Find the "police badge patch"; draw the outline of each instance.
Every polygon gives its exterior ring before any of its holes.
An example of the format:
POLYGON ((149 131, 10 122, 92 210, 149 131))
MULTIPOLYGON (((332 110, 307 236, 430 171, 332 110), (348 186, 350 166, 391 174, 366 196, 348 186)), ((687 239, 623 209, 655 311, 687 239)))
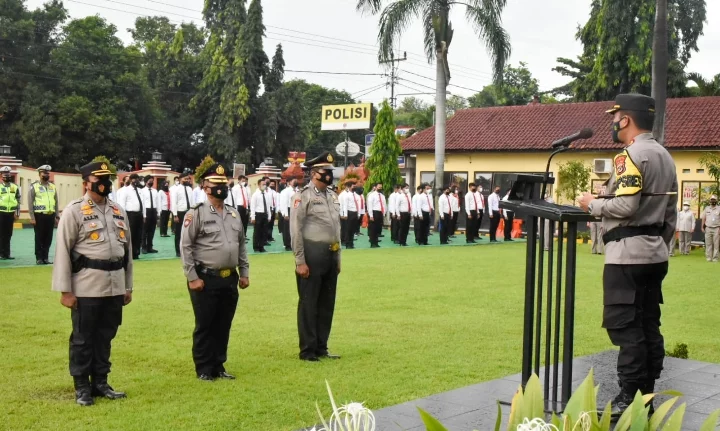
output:
POLYGON ((615 158, 615 162, 616 174, 618 176, 624 174, 626 171, 626 164, 627 156, 625 155, 619 155, 615 158))

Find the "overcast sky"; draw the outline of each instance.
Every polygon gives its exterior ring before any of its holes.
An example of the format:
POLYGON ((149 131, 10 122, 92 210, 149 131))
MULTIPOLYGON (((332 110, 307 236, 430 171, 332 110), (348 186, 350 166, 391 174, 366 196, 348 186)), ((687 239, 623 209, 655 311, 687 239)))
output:
MULTIPOLYGON (((377 16, 361 15, 355 11, 356 0, 264 0, 264 21, 268 31, 264 47, 270 58, 278 43, 282 43, 287 70, 368 73, 384 73, 388 71, 377 64, 377 16)), ((511 63, 526 62, 534 76, 539 80, 542 92, 568 82, 566 78, 551 70, 556 64, 556 57, 575 58, 581 51, 581 44, 575 40, 576 26, 584 24, 588 17, 591 0, 509 0, 503 16, 505 28, 510 34, 512 46, 511 63)), ((201 25, 202 0, 63 0, 72 18, 80 18, 89 15, 100 15, 118 27, 118 36, 128 44, 132 36, 125 30, 134 26, 137 16, 164 15, 176 22, 194 21, 201 25)), ((451 17, 455 30, 449 56, 452 78, 449 92, 467 97, 491 82, 491 66, 484 47, 465 20, 462 6, 451 17)), ((401 50, 407 51, 408 60, 400 64, 400 79, 396 91, 400 98, 409 93, 434 93, 434 65, 429 65, 423 54, 422 31, 416 21, 399 41, 401 50)), ((287 72, 286 79, 300 78, 326 86, 345 90, 363 101, 377 103, 390 96, 390 88, 383 85, 388 79, 381 76, 350 76, 287 72)), ((720 55, 720 0, 707 0, 707 22, 699 42, 699 52, 694 54, 687 71, 701 73, 708 78, 720 72, 717 59, 720 55)), ((27 0, 28 7, 33 8, 42 4, 43 0, 27 0)), ((420 96, 432 102, 433 95, 420 96)))

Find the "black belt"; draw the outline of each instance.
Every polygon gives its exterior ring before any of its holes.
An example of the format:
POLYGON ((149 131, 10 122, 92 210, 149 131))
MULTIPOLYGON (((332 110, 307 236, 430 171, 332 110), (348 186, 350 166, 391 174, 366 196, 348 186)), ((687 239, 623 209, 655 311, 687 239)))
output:
POLYGON ((201 265, 196 265, 196 271, 202 274, 214 277, 226 278, 232 275, 237 274, 235 268, 221 269, 216 269, 205 267, 201 265))
POLYGON ((72 262, 72 272, 75 273, 80 272, 84 268, 106 271, 114 271, 123 269, 125 265, 124 260, 110 261, 112 260, 102 260, 90 259, 82 255, 80 255, 76 260, 72 262))
POLYGON ((613 241, 618 241, 625 238, 640 236, 661 236, 663 231, 662 227, 649 225, 651 226, 625 226, 617 227, 604 234, 602 238, 605 245, 613 241))

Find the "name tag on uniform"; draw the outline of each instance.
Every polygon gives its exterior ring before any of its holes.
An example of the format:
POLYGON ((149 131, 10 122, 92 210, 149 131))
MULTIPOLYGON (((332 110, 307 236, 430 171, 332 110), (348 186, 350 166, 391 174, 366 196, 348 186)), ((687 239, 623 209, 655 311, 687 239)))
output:
POLYGON ((206 220, 205 219, 204 224, 212 224, 216 223, 216 220, 206 220))
POLYGON ((120 215, 113 215, 113 219, 120 220, 124 220, 124 217, 120 215))
POLYGON ((99 216, 94 214, 93 215, 85 216, 83 219, 83 221, 88 221, 95 220, 99 219, 99 216))
POLYGON ((40 185, 39 190, 40 192, 44 192, 46 191, 45 187, 41 186, 40 185))
POLYGON ((319 199, 313 199, 312 204, 315 205, 320 205, 324 204, 323 200, 319 199))

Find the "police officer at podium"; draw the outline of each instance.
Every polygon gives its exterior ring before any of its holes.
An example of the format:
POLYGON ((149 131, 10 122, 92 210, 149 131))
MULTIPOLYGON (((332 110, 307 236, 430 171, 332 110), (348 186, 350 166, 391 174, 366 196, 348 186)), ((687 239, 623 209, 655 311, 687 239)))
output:
POLYGON ((295 259, 297 288, 299 297, 297 317, 299 338, 300 360, 316 362, 321 358, 340 359, 338 355, 331 354, 328 350, 328 340, 331 329, 335 304, 337 283, 341 267, 340 226, 340 203, 337 195, 327 187, 333 182, 333 159, 331 153, 325 152, 316 158, 305 162, 305 166, 310 169, 310 183, 294 195, 291 208, 291 243, 295 259))
POLYGON ((606 186, 611 198, 597 199, 587 192, 580 198, 580 206, 594 216, 602 218, 606 256, 603 278, 604 294, 603 326, 607 331, 611 342, 620 348, 617 363, 620 391, 612 402, 612 414, 616 419, 628 408, 638 390, 644 394, 653 393, 656 379, 660 378, 665 353, 663 336, 660 331, 660 305, 663 301, 662 283, 668 271, 668 258, 667 247, 675 231, 678 186, 674 161, 666 149, 656 141, 652 134, 655 117, 655 100, 649 97, 637 94, 622 94, 617 97, 614 106, 606 112, 613 115, 612 135, 615 142, 625 147, 614 159, 614 171, 606 186))
POLYGON ((249 265, 246 250, 244 229, 237 209, 225 204, 229 191, 225 167, 217 163, 203 172, 197 172, 203 182, 198 185, 208 198, 197 204, 186 213, 182 222, 181 258, 195 317, 192 353, 198 379, 205 381, 220 379, 236 379, 226 371, 224 365, 227 359, 227 349, 231 327, 239 299, 238 288, 243 289, 249 287, 249 265))
POLYGON ((85 406, 93 405, 93 396, 100 396, 110 399, 125 398, 125 393, 114 390, 108 383, 110 368, 111 342, 114 338, 121 323, 123 307, 131 302, 133 287, 133 268, 131 254, 131 238, 127 215, 124 209, 107 198, 112 188, 108 166, 101 162, 94 162, 80 168, 85 192, 83 198, 72 201, 63 211, 58 226, 57 242, 52 277, 52 291, 61 292, 61 305, 71 309, 72 329, 69 352, 69 367, 76 391, 76 403, 85 406))

